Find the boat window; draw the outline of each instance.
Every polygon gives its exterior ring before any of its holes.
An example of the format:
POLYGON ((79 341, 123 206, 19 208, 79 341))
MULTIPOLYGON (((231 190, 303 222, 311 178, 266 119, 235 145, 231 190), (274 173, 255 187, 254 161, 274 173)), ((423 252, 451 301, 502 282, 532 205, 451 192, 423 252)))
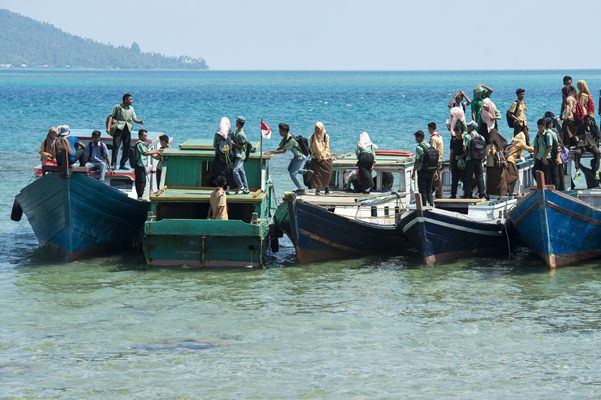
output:
MULTIPOLYGON (((165 202, 157 204, 156 218, 157 220, 168 219, 206 219, 208 214, 209 204, 205 202, 201 203, 177 202, 165 202)), ((228 215, 230 220, 241 220, 244 222, 250 223, 252 218, 252 214, 255 210, 254 204, 246 203, 228 203, 228 215)))
POLYGON ((121 190, 131 190, 133 184, 132 180, 128 178, 112 177, 109 181, 109 185, 114 188, 121 190))

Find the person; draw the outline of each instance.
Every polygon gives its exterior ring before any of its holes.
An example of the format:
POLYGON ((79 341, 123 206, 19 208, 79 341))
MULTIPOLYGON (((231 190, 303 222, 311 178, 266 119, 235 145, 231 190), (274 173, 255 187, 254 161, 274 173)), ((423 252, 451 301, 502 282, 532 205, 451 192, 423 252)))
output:
POLYGON ((550 180, 557 190, 565 190, 563 167, 563 162, 561 158, 561 142, 554 128, 554 122, 552 118, 544 118, 546 126, 546 129, 551 136, 552 142, 551 157, 549 161, 551 178, 550 180))
POLYGON ((472 120, 479 124, 480 124, 480 111, 482 106, 482 102, 485 98, 489 98, 493 93, 493 89, 488 86, 482 84, 478 84, 475 88, 473 92, 473 99, 471 103, 472 120))
POLYGON ((535 149, 526 143, 525 133, 521 132, 514 136, 511 142, 506 150, 506 154, 505 158, 507 163, 506 176, 507 191, 509 195, 512 195, 519 178, 518 170, 516 164, 517 159, 521 159, 523 150, 533 153, 535 149))
POLYGON ((584 176, 586 181, 587 189, 596 188, 600 187, 600 180, 598 172, 599 167, 598 160, 593 157, 590 161, 590 168, 586 167, 579 163, 579 170, 581 170, 584 176))
POLYGON ((497 129, 490 130, 489 143, 487 147, 486 176, 486 192, 488 195, 492 194, 500 196, 505 196, 508 194, 507 179, 507 164, 504 151, 508 144, 506 139, 499 133, 497 129))
POLYGON ((576 130, 578 126, 577 122, 575 121, 575 117, 577 102, 575 96, 571 95, 566 98, 563 106, 562 121, 562 125, 561 140, 565 145, 569 147, 577 145, 576 136, 576 130))
POLYGON ((484 98, 482 101, 482 106, 480 112, 480 121, 478 121, 479 129, 478 133, 484 137, 488 144, 490 133, 493 129, 498 129, 498 125, 497 120, 500 119, 500 115, 495 105, 490 98, 484 98))
POLYGON ((551 182, 550 167, 549 161, 551 158, 551 153, 553 141, 550 131, 546 129, 546 123, 544 119, 539 119, 537 122, 537 128, 538 130, 533 147, 535 160, 534 161, 533 174, 536 181, 537 179, 537 171, 542 171, 545 176, 545 182, 551 182))
POLYGON ((431 171, 427 170, 425 156, 428 149, 432 147, 429 143, 425 141, 425 136, 423 130, 417 130, 414 135, 417 145, 415 151, 415 163, 412 175, 412 179, 415 179, 415 175, 417 170, 417 176, 418 190, 422 197, 424 204, 429 204, 430 206, 434 206, 432 192, 433 180, 435 171, 431 171))
POLYGON ((219 176, 225 176, 227 185, 225 187, 232 186, 233 176, 229 177, 233 159, 233 153, 232 149, 233 145, 232 140, 231 123, 228 117, 222 117, 218 129, 215 134, 213 142, 213 146, 215 150, 215 154, 212 165, 212 184, 215 185, 215 179, 219 176))
POLYGON ((164 162, 163 151, 170 147, 170 139, 168 135, 164 134, 159 137, 159 150, 161 154, 153 157, 158 160, 156 167, 156 179, 157 187, 160 188, 161 184, 163 164, 164 162))
POLYGON ((372 169, 375 162, 375 157, 377 146, 372 142, 368 133, 364 131, 360 135, 355 151, 357 159, 357 164, 359 172, 357 190, 366 194, 370 193, 374 186, 374 183, 372 175, 372 169))
POLYGON ((572 84, 572 77, 568 76, 564 76, 563 79, 563 86, 561 91, 562 95, 562 102, 560 114, 563 117, 566 103, 566 99, 571 96, 575 97, 576 95, 576 91, 573 85, 572 84))
POLYGON ((320 189, 324 189, 326 195, 329 194, 329 187, 333 170, 332 156, 330 150, 329 141, 329 137, 322 122, 316 122, 313 133, 310 138, 309 143, 311 151, 311 169, 314 171, 310 179, 310 184, 311 188, 315 188, 315 194, 320 195, 320 189))
POLYGON ((50 127, 45 138, 40 147, 39 153, 41 157, 41 161, 43 164, 56 164, 57 160, 57 151, 58 131, 56 127, 50 127))
POLYGON ((247 156, 246 149, 249 144, 243 128, 245 123, 245 118, 241 116, 238 116, 235 122, 236 126, 236 132, 235 132, 232 140, 233 148, 233 155, 234 157, 232 167, 233 176, 237 186, 235 194, 243 193, 248 195, 249 189, 244 167, 244 163, 247 156))
POLYGON ((280 123, 278 127, 280 136, 283 138, 275 151, 266 152, 267 155, 278 154, 282 154, 289 150, 293 156, 288 166, 288 171, 292 180, 296 187, 295 193, 300 194, 305 194, 305 189, 299 180, 298 175, 312 172, 303 168, 306 161, 306 157, 297 141, 289 131, 290 129, 288 124, 284 123, 280 123))
POLYGON ((101 142, 101 132, 97 130, 92 132, 92 139, 87 148, 87 161, 85 165, 89 170, 98 170, 100 175, 99 180, 104 183, 107 170, 110 168, 110 160, 108 156, 109 155, 107 146, 101 142))
POLYGON ((468 131, 463 136, 463 144, 464 158, 466 162, 466 166, 464 186, 464 194, 463 198, 472 198, 472 178, 475 176, 477 184, 478 194, 479 198, 485 198, 486 196, 483 175, 482 163, 485 156, 485 150, 483 146, 482 147, 484 139, 478 132, 478 125, 475 121, 471 121, 468 125, 468 131))
POLYGON ((131 133, 133 129, 133 123, 143 125, 144 121, 137 118, 136 113, 133 107, 133 99, 131 94, 127 93, 122 96, 122 103, 114 106, 107 120, 107 133, 111 134, 111 127, 115 124, 114 132, 112 133, 113 137, 112 159, 111 166, 115 169, 120 146, 122 146, 122 154, 119 169, 127 169, 126 164, 128 159, 129 149, 131 145, 131 133))
POLYGON ((464 91, 459 91, 455 93, 451 99, 448 104, 448 108, 460 107, 463 111, 465 115, 465 113, 468 105, 469 107, 471 103, 471 99, 466 95, 464 91))
POLYGON ((529 131, 526 114, 528 108, 524 99, 525 97, 525 90, 519 87, 516 91, 517 99, 512 103, 508 111, 508 115, 513 121, 513 127, 514 131, 513 136, 515 136, 520 133, 523 133, 526 139, 526 144, 529 145, 530 144, 529 135, 529 131))
POLYGON ((209 209, 207 219, 218 220, 228 220, 228 212, 226 192, 224 189, 227 183, 225 176, 220 175, 215 178, 215 186, 211 193, 209 203, 209 209))
POLYGON ((576 99, 578 103, 582 106, 585 112, 585 115, 589 115, 589 116, 594 118, 594 104, 587 84, 585 80, 579 80, 577 83, 578 93, 576 99))
POLYGON ((438 167, 433 176, 433 186, 435 190, 435 194, 436 198, 442 198, 443 196, 442 183, 440 177, 440 173, 442 169, 442 162, 444 150, 443 140, 436 130, 437 126, 435 122, 430 122, 427 127, 430 134, 430 145, 436 149, 439 155, 438 158, 438 167))
POLYGON ((454 133, 450 143, 450 168, 452 176, 451 187, 451 199, 455 199, 457 194, 458 185, 459 181, 464 179, 465 171, 465 157, 463 149, 463 134, 465 130, 465 125, 459 120, 454 127, 454 133))
POLYGON ((71 135, 70 129, 68 125, 61 125, 57 127, 60 136, 67 140, 71 149, 69 153, 69 165, 73 165, 78 161, 80 166, 85 166, 85 145, 79 141, 77 137, 71 135))
POLYGON ((147 139, 147 131, 141 128, 138 132, 138 140, 136 144, 136 162, 134 170, 135 176, 135 186, 138 198, 138 200, 142 200, 146 185, 147 177, 148 161, 147 156, 160 155, 160 150, 149 150, 145 143, 147 139))
MULTIPOLYGON (((599 165, 600 155, 601 155, 598 146, 599 138, 599 130, 595 120, 589 115, 584 116, 584 123, 579 126, 576 132, 577 142, 577 146, 575 150, 575 157, 576 175, 578 175, 581 157, 584 153, 589 152, 592 154, 594 159, 596 160, 595 165, 599 165)), ((597 169, 593 173, 598 174, 597 169)))
POLYGON ((57 127, 58 137, 56 144, 57 164, 60 165, 69 165, 69 161, 71 156, 73 152, 72 147, 68 140, 68 136, 69 130, 59 129, 61 126, 57 127))
POLYGON ((453 107, 450 111, 450 116, 448 120, 447 121, 447 127, 450 133, 453 135, 455 131, 454 127, 457 122, 462 122, 464 126, 467 123, 465 115, 465 113, 461 107, 453 107))

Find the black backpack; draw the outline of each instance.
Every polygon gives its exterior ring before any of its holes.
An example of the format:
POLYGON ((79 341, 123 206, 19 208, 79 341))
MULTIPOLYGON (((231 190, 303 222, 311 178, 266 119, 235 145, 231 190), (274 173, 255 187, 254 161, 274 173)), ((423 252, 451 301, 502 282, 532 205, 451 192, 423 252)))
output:
POLYGON ((470 154, 471 159, 477 160, 481 160, 486 158, 486 144, 485 140, 482 136, 477 134, 475 135, 470 133, 471 140, 470 141, 469 156, 470 154))
POLYGON ((421 161, 421 170, 430 171, 436 171, 438 168, 438 161, 439 155, 437 150, 433 146, 427 147, 421 142, 420 145, 424 151, 421 161))
POLYGON ((137 147, 138 141, 134 146, 130 147, 128 153, 128 160, 131 168, 135 169, 136 168, 138 159, 137 158, 137 147))
POLYGON ((508 125, 510 128, 514 128, 515 126, 516 121, 513 117, 517 114, 518 109, 520 105, 520 103, 516 101, 513 102, 516 103, 517 103, 514 112, 510 112, 510 110, 507 110, 506 114, 506 118, 508 125))
POLYGON ((297 142, 302 152, 305 156, 309 156, 310 154, 310 148, 308 140, 304 137, 300 135, 296 136, 292 136, 297 142))

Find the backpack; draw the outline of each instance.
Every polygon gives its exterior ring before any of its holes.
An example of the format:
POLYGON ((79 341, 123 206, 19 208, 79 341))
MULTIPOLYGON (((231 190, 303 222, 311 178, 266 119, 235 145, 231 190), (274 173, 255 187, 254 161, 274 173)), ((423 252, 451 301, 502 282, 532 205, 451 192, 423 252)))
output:
POLYGON ((298 143, 302 153, 306 156, 310 156, 310 148, 308 140, 304 137, 300 135, 296 136, 292 136, 297 142, 298 143))
MULTIPOLYGON (((87 156, 88 160, 90 160, 92 156, 92 146, 94 146, 95 145, 93 139, 88 145, 87 154, 88 152, 87 156)), ((100 148, 102 156, 108 158, 108 154, 105 151, 104 145, 103 147, 101 142, 100 141, 98 145, 100 148)))
POLYGON ((595 110, 594 102, 592 98, 593 97, 589 95, 588 98, 587 111, 589 115, 594 115, 594 108, 595 110))
POLYGON ((229 134, 227 138, 220 137, 218 144, 217 149, 220 153, 225 155, 231 153, 233 146, 232 138, 229 134))
POLYGON ((424 151, 421 161, 421 170, 430 171, 436 171, 438 168, 438 161, 439 155, 437 150, 433 146, 427 147, 421 142, 420 145, 424 151))
POLYGON ((515 100, 516 106, 514 112, 511 112, 509 108, 506 113, 506 117, 507 123, 510 128, 515 128, 516 122, 517 121, 513 118, 517 113, 518 109, 520 105, 520 103, 516 101, 515 100))
POLYGON ((586 113, 583 106, 578 102, 577 101, 574 115, 574 121, 578 123, 582 123, 584 121, 584 117, 586 113))
POLYGON ((475 134, 477 135, 471 134, 470 135, 471 138, 469 148, 469 154, 472 159, 477 160, 481 160, 486 158, 486 143, 484 139, 481 135, 475 134))
POLYGON ((129 163, 131 168, 135 168, 137 165, 138 160, 137 153, 137 144, 141 141, 137 141, 135 146, 131 147, 130 148, 128 152, 128 157, 129 163))

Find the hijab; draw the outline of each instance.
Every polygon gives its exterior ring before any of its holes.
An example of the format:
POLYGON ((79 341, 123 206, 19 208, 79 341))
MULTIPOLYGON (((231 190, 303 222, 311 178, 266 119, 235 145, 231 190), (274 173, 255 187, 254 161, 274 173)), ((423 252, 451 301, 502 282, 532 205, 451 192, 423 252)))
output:
POLYGON ((452 134, 454 132, 454 128, 457 122, 460 121, 465 125, 466 123, 466 119, 464 110, 460 107, 453 107, 450 111, 449 125, 449 129, 452 134))
POLYGON ((577 86, 579 91, 579 95, 582 93, 584 93, 590 96, 590 92, 587 84, 585 80, 580 80, 579 82, 578 80, 577 86))
POLYGON ((313 158, 319 160, 323 160, 330 159, 331 155, 329 147, 329 137, 326 132, 325 128, 322 122, 316 122, 310 145, 311 150, 311 154, 313 158))
POLYGON ((486 124, 489 133, 495 128, 496 120, 496 107, 490 98, 486 98, 482 100, 482 108, 480 111, 481 120, 486 124))
POLYGON ((508 144, 507 140, 499 133, 497 129, 493 129, 489 131, 489 143, 496 147, 496 150, 499 151, 503 150, 508 144))
POLYGON ((231 124, 230 120, 226 117, 222 117, 219 126, 219 130, 218 128, 217 134, 221 136, 222 138, 227 139, 231 131, 231 124))
POLYGON ((377 148, 377 147, 371 140, 368 133, 364 131, 360 135, 359 140, 357 144, 359 148, 365 149, 368 147, 373 146, 371 147, 377 148))

